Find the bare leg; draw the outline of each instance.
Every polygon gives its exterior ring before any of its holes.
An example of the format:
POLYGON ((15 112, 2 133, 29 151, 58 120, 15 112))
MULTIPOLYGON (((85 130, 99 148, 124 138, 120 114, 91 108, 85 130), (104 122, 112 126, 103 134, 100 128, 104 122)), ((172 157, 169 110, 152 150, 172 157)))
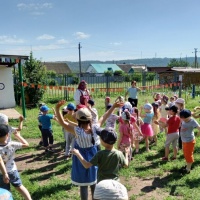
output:
POLYGON ((26 200, 32 200, 32 199, 28 190, 22 185, 19 187, 15 187, 18 191, 25 199, 26 200))
POLYGON ((169 154, 169 147, 165 147, 165 157, 168 158, 169 154))
POLYGON ((149 137, 146 136, 145 139, 146 147, 146 151, 149 151, 149 137))
POLYGON ((135 146, 136 152, 139 152, 139 140, 135 140, 135 146))
POLYGON ((192 163, 187 163, 186 170, 189 172, 191 169, 192 163))
POLYGON ((174 156, 175 159, 177 156, 178 148, 176 146, 173 150, 174 156))

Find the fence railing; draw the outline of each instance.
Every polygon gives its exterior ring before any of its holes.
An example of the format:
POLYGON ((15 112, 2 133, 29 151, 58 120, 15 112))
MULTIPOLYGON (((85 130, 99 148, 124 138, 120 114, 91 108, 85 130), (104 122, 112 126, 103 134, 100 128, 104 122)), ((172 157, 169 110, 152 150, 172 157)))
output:
POLYGON ((132 74, 127 74, 123 76, 105 76, 105 74, 83 74, 80 78, 78 73, 72 76, 68 76, 67 74, 58 75, 50 77, 46 77, 46 85, 41 85, 37 83, 24 83, 24 87, 35 87, 37 84, 37 88, 42 89, 45 91, 43 96, 43 100, 46 101, 53 99, 61 99, 72 100, 77 87, 80 80, 85 80, 88 84, 88 88, 94 98, 101 97, 109 96, 113 97, 121 95, 125 96, 124 95, 127 90, 127 88, 131 86, 130 82, 133 80, 137 80, 137 86, 141 88, 141 94, 151 93, 156 91, 164 93, 167 93, 171 91, 176 92, 179 88, 177 81, 177 73, 173 73, 173 72, 165 74, 159 74, 150 72, 135 72, 132 74))

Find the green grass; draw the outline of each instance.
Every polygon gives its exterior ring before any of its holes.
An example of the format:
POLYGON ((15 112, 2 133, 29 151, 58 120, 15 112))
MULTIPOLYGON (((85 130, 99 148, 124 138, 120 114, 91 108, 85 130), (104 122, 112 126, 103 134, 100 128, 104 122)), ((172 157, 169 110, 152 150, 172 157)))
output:
MULTIPOLYGON (((165 137, 164 133, 158 134, 158 145, 150 147, 152 151, 148 153, 146 152, 144 143, 140 143, 140 154, 134 156, 134 159, 128 169, 121 169, 120 174, 122 180, 127 189, 130 193, 130 199, 133 200, 144 197, 148 193, 157 190, 157 198, 153 196, 148 197, 148 199, 162 199, 166 200, 185 199, 191 199, 195 200, 200 199, 200 173, 199 175, 200 167, 200 138, 197 138, 195 149, 195 159, 194 168, 190 174, 183 176, 178 173, 178 169, 184 165, 185 163, 183 155, 179 150, 178 159, 174 161, 164 162, 159 159, 164 156, 164 145, 165 137), (137 183, 131 181, 133 177, 138 177, 137 181, 152 180, 151 185, 143 185, 141 190, 136 193, 131 192, 137 183)), ((49 155, 44 155, 38 154, 39 149, 37 146, 37 142, 39 142, 40 133, 38 127, 37 117, 38 113, 38 108, 26 110, 27 114, 27 118, 24 122, 23 129, 21 133, 26 139, 38 139, 30 143, 30 147, 26 149, 20 150, 17 152, 16 157, 21 156, 25 161, 28 154, 31 157, 32 167, 20 172, 23 183, 29 190, 33 199, 34 200, 40 200, 71 199, 76 200, 80 199, 79 194, 79 188, 72 185, 70 179, 71 165, 71 161, 66 161, 59 158, 59 154, 49 155), (45 164, 38 168, 41 163, 45 164)), ((62 129, 54 120, 53 123, 53 127, 56 149, 61 149, 64 141, 62 129)), ((97 108, 100 116, 104 113, 104 98, 95 99, 97 108)), ((188 98, 187 101, 186 108, 191 109, 198 105, 199 98, 193 99, 188 98)), ((139 107, 144 104, 145 100, 148 98, 151 103, 153 96, 139 95, 139 107)), ((12 192, 15 200, 22 200, 21 196, 12 187, 12 192)), ((11 120, 9 123, 13 126, 18 126, 18 120, 11 120)), ((47 103, 50 108, 56 106, 54 104, 47 103)), ((21 107, 16 108, 21 114, 21 107)), ((112 102, 117 98, 112 97, 112 102)))

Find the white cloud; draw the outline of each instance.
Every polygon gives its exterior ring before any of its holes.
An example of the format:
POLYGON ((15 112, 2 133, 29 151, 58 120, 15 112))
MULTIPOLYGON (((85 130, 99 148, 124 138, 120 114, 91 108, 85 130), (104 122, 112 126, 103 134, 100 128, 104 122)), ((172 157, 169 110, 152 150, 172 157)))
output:
POLYGON ((40 12, 37 11, 29 13, 32 15, 39 16, 46 14, 44 12, 40 12))
POLYGON ((28 4, 24 3, 19 3, 18 5, 17 3, 17 8, 20 10, 30 10, 28 11, 32 10, 36 10, 47 9, 51 9, 53 7, 52 3, 32 3, 28 4))
POLYGON ((118 46, 122 44, 121 42, 113 42, 115 43, 110 43, 111 45, 118 46))
POLYGON ((16 35, 10 36, 9 36, 4 35, 0 36, 0 44, 21 44, 25 42, 23 39, 20 39, 15 36, 16 35))
POLYGON ((90 35, 82 32, 77 32, 73 35, 75 35, 77 39, 85 39, 90 37, 90 35))
POLYGON ((64 39, 59 39, 61 40, 57 40, 57 44, 68 44, 70 42, 64 39))
POLYGON ((44 45, 34 46, 32 47, 33 51, 37 51, 52 50, 62 49, 66 48, 60 45, 52 44, 48 45, 44 45))
POLYGON ((37 37, 36 39, 39 40, 51 40, 55 38, 55 37, 47 34, 43 34, 43 35, 37 37))

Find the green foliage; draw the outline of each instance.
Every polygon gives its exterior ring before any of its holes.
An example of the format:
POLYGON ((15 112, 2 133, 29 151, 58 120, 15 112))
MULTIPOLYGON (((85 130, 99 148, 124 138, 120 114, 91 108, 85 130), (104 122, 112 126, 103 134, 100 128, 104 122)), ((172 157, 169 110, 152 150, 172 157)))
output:
POLYGON ((113 76, 113 71, 109 70, 107 71, 105 71, 104 74, 106 76, 113 76))
MULTIPOLYGON (((129 199, 135 200, 138 199, 160 199, 164 200, 187 199, 197 200, 200 199, 200 194, 199 190, 200 186, 200 179, 199 172, 200 168, 199 164, 200 156, 200 138, 196 137, 195 151, 194 152, 195 161, 193 165, 193 169, 190 174, 182 175, 179 170, 185 163, 183 153, 180 149, 177 156, 177 160, 164 162, 160 158, 164 156, 164 143, 166 139, 166 136, 164 132, 158 134, 158 146, 150 145, 151 151, 146 153, 145 143, 144 141, 140 142, 140 153, 135 155, 128 168, 122 168, 120 171, 120 182, 125 185, 129 193, 129 199)), ((62 128, 56 121, 52 121, 55 142, 54 143, 55 153, 50 155, 43 155, 43 148, 37 146, 40 139, 40 133, 37 124, 38 108, 36 108, 27 110, 27 118, 24 122, 23 128, 21 132, 22 135, 29 140, 30 147, 22 150, 18 150, 16 156, 16 162, 24 186, 29 190, 33 200, 38 200, 71 199, 76 200, 80 199, 79 188, 72 185, 71 183, 70 176, 72 163, 71 158, 69 161, 65 161, 62 144, 64 143, 62 128)), ((95 104, 100 116, 104 113, 104 98, 95 98, 95 104)), ((191 109, 198 105, 199 98, 193 99, 186 97, 186 108, 191 109)), ((146 95, 142 95, 139 92, 139 103, 138 108, 145 104, 146 100, 152 101, 152 94, 146 95)), ((14 200, 21 200, 23 199, 19 193, 12 187, 12 192, 14 200)), ((12 120, 8 122, 12 126, 18 126, 18 121, 12 120)), ((118 95, 111 97, 111 102, 114 102, 118 95)), ((55 105, 47 103, 49 108, 55 107, 55 105)), ((173 155, 172 147, 170 147, 170 156, 173 155)), ((21 112, 21 108, 17 107, 18 112, 21 112)), ((174 93, 168 93, 168 96, 172 95, 174 93)), ((48 112, 53 113, 52 109, 48 112)), ((118 132, 118 124, 116 129, 118 132)))
MULTIPOLYGON (((29 102, 26 102, 36 106, 41 99, 42 99, 44 92, 44 90, 40 88, 38 88, 38 85, 45 85, 46 81, 46 74, 47 74, 45 66, 39 61, 33 58, 32 52, 31 51, 29 61, 28 59, 22 67, 23 73, 23 80, 29 85, 23 90, 25 91, 25 95, 28 99, 29 102), (30 84, 34 84, 35 85, 33 89, 30 84)), ((15 92, 19 94, 21 97, 20 88, 19 86, 14 89, 16 89, 15 92)))
POLYGON ((124 74, 125 73, 121 70, 117 70, 115 71, 114 72, 114 76, 123 76, 124 74))
POLYGON ((140 73, 133 73, 131 77, 131 80, 136 80, 134 81, 141 82, 142 80, 142 74, 140 73))
POLYGON ((170 67, 185 67, 189 66, 189 63, 185 61, 180 59, 180 60, 175 59, 171 59, 167 66, 170 67))
POLYGON ((156 75, 155 73, 146 73, 146 81, 153 81, 156 75))

